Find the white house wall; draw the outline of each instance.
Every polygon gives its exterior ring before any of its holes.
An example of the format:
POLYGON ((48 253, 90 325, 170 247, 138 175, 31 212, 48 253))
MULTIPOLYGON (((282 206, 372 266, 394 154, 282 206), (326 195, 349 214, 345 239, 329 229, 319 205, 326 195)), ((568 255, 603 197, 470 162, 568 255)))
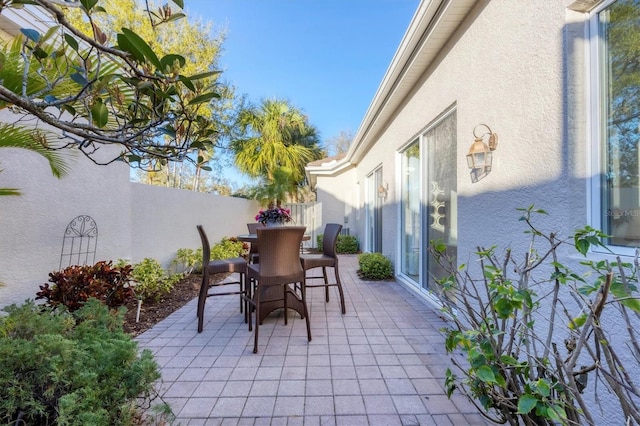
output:
MULTIPOLYGON (((399 226, 398 219, 400 197, 397 182, 400 178, 397 154, 401 148, 421 135, 429 125, 447 110, 455 110, 457 123, 457 250, 460 263, 470 263, 472 270, 478 266, 471 260, 478 246, 489 247, 495 244, 501 250, 511 247, 515 256, 522 258, 530 242, 516 209, 534 205, 547 211, 549 216, 540 216, 540 228, 566 238, 577 228, 589 224, 590 196, 588 190, 590 177, 589 154, 591 147, 588 132, 588 60, 586 38, 587 14, 566 9, 573 1, 530 1, 493 0, 479 2, 470 14, 378 134, 368 135, 374 143, 355 165, 352 184, 364 182, 367 175, 382 166, 383 180, 389 182, 389 193, 383 209, 383 230, 382 252, 396 264, 398 253, 399 226), (491 174, 472 184, 465 156, 474 139, 473 128, 483 122, 500 136, 491 174)), ((350 185, 342 181, 337 185, 318 175, 318 185, 328 190, 341 191, 350 185)), ((581 257, 563 252, 562 263, 579 270, 581 257)), ((365 218, 362 213, 353 225, 359 237, 364 235, 365 218)), ((597 424, 615 424, 620 418, 597 417, 597 424)), ((610 330, 624 329, 622 323, 608 324, 610 330)), ((360 198, 365 199, 365 185, 360 185, 360 198)))
MULTIPOLYGON (((533 204, 550 211, 548 226, 564 233, 587 223, 587 187, 584 90, 586 74, 584 35, 584 14, 568 11, 565 6, 571 2, 521 2, 495 1, 480 3, 427 71, 392 119, 375 139, 375 144, 359 162, 353 175, 344 173, 334 177, 317 176, 318 199, 351 200, 353 209, 362 208, 365 197, 365 177, 376 168, 382 166, 383 180, 389 183, 389 194, 383 209, 383 252, 394 258, 397 233, 398 194, 394 183, 398 176, 396 157, 398 150, 421 134, 428 125, 447 109, 455 106, 457 117, 457 170, 460 246, 462 250, 491 243, 508 244, 519 240, 521 229, 515 209, 533 204), (473 139, 472 131, 479 123, 487 123, 499 136, 499 144, 494 156, 494 166, 490 175, 475 184, 471 182, 465 156, 473 139), (360 192, 357 197, 341 195, 358 184, 360 192), (353 199, 363 200, 360 206, 353 199)), ((364 235, 364 215, 357 215, 358 219, 349 226, 360 235, 364 235)))
MULTIPOLYGON (((400 148, 420 134, 426 126, 454 104, 457 115, 457 168, 459 235, 459 251, 465 252, 479 245, 497 244, 506 245, 521 240, 521 229, 516 208, 534 204, 549 211, 549 227, 565 232, 587 222, 584 161, 585 140, 580 139, 582 146, 572 147, 573 139, 563 137, 568 118, 565 99, 568 95, 563 88, 566 72, 562 54, 566 46, 565 33, 576 29, 566 21, 566 10, 562 2, 491 1, 478 7, 428 71, 394 118, 379 136, 374 146, 357 166, 356 180, 363 182, 367 174, 380 165, 383 169, 383 179, 390 183, 389 195, 383 211, 383 252, 395 258, 395 242, 397 238, 397 216, 399 196, 392 183, 398 178, 395 155, 400 148), (499 144, 494 156, 493 170, 486 178, 476 183, 471 182, 465 156, 473 139, 473 127, 484 122, 499 134, 499 144)), ((571 48, 579 63, 583 64, 581 40, 571 41, 571 48)), ((585 77, 582 68, 570 72, 581 80, 585 77)), ((363 217, 358 223, 360 233, 364 232, 363 217)), ((574 117, 582 122, 584 117, 574 117)))
POLYGON ((353 169, 334 177, 319 177, 317 182, 316 189, 317 204, 321 209, 321 222, 322 226, 327 223, 335 223, 342 224, 344 228, 349 228, 352 234, 351 227, 357 222, 358 200, 358 186, 355 180, 355 172, 353 169), (340 191, 336 191, 339 187, 340 191))

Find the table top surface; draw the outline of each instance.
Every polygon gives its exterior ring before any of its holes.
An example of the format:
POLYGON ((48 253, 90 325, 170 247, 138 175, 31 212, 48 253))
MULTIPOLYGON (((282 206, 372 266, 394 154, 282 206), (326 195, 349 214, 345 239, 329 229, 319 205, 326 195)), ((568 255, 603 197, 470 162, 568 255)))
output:
MULTIPOLYGON (((257 242, 257 234, 242 234, 235 237, 239 240, 245 242, 257 242)), ((306 241, 310 240, 311 236, 307 234, 306 234, 304 235, 303 236, 302 241, 306 241)))

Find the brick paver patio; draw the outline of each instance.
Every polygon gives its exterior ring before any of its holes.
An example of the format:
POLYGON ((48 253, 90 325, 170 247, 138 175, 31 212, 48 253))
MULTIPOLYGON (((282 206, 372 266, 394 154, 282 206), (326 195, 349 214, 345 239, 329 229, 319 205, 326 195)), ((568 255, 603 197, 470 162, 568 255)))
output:
POLYGON ((324 289, 308 289, 308 294, 313 341, 307 342, 305 323, 295 312, 289 311, 289 325, 284 325, 281 309, 271 314, 260 328, 259 354, 253 354, 253 333, 249 331, 239 310, 237 295, 208 298, 203 333, 197 334, 196 300, 192 301, 138 338, 139 346, 152 350, 161 368, 160 395, 171 407, 180 425, 482 425, 489 424, 467 399, 457 393, 449 400, 443 388, 446 369, 450 364, 439 329, 445 325, 435 309, 417 298, 398 283, 361 281, 357 275, 357 255, 340 255, 340 265, 347 306, 346 316, 340 313, 337 291, 333 292, 331 302, 324 303, 324 289))

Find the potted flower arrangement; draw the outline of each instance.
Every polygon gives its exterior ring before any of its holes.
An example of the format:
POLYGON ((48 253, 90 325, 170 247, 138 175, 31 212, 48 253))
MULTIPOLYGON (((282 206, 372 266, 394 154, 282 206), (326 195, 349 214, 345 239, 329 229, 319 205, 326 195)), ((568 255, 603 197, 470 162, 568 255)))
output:
POLYGON ((290 210, 279 207, 273 207, 265 210, 260 210, 258 214, 256 215, 255 220, 267 226, 276 225, 282 225, 292 221, 292 218, 290 214, 290 210))

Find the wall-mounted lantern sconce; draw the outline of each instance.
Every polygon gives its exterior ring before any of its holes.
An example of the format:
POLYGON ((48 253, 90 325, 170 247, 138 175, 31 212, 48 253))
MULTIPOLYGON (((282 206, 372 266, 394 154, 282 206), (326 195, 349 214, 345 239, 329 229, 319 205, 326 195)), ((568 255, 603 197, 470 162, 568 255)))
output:
POLYGON ((472 177, 472 181, 476 182, 484 177, 490 172, 492 165, 492 152, 497 148, 497 134, 493 132, 486 124, 479 124, 474 128, 473 133, 475 140, 466 156, 469 169, 471 169, 472 177), (477 129, 482 126, 485 127, 488 131, 478 135, 477 129), (487 137, 487 141, 485 144, 485 137, 487 137))
POLYGON ((386 199, 388 195, 388 184, 386 181, 385 183, 380 185, 378 188, 378 197, 384 200, 386 200, 386 199))

